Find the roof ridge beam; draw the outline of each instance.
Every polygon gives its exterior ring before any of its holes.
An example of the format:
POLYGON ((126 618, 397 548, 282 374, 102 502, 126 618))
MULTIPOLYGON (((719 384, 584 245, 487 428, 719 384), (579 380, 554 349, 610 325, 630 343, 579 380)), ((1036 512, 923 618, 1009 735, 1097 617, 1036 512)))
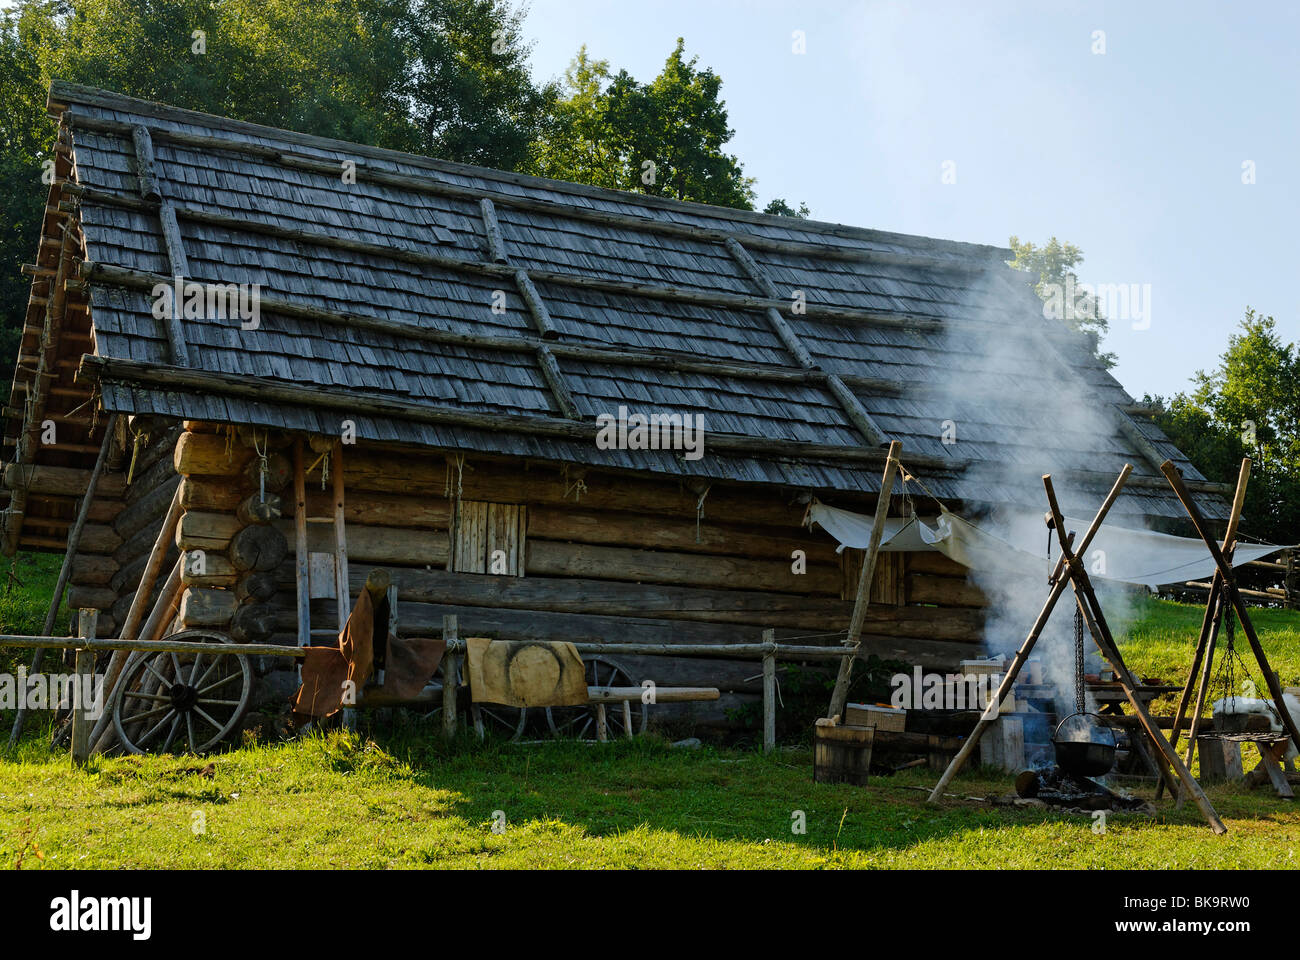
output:
MULTIPOLYGON (((178 287, 183 279, 189 276, 188 260, 185 254, 174 204, 161 193, 151 134, 146 126, 138 124, 130 128, 134 146, 138 189, 142 201, 155 206, 171 275, 178 287)), ((175 296, 163 322, 173 362, 181 366, 190 366, 188 351, 181 321, 181 305, 175 296)))
MULTIPOLYGON (((639 203, 662 209, 698 208, 685 211, 699 217, 730 220, 762 226, 778 226, 768 221, 743 217, 749 212, 644 195, 530 177, 503 171, 437 161, 431 158, 267 127, 256 136, 279 139, 285 143, 427 169, 430 175, 453 173, 461 176, 486 176, 508 183, 534 183, 541 189, 580 196, 596 195, 614 202, 639 203), (463 169, 447 170, 444 165, 463 169)), ((964 253, 955 245, 976 250, 966 259, 870 249, 756 238, 758 245, 836 259, 924 266, 931 269, 978 273, 1010 256, 1010 249, 977 244, 969 244, 809 220, 792 228, 813 234, 866 243, 919 243, 939 252, 964 253)), ((569 201, 535 200, 498 190, 469 188, 439 181, 373 169, 366 173, 372 180, 423 192, 460 196, 474 201, 487 194, 503 205, 557 212, 594 222, 614 223, 635 221, 637 226, 654 232, 721 241, 725 236, 752 235, 742 231, 676 224, 634 214, 610 213, 569 201)), ((322 172, 337 175, 336 165, 265 145, 155 127, 153 134, 181 145, 226 149, 305 169, 318 164, 322 172)), ((130 123, 73 112, 72 123, 99 132, 129 134, 130 123)), ((209 115, 185 120, 228 130, 231 119, 209 115)), ((71 102, 125 111, 130 108, 109 105, 104 98, 85 97, 71 102)), ((154 120, 166 119, 136 108, 135 112, 154 120)))

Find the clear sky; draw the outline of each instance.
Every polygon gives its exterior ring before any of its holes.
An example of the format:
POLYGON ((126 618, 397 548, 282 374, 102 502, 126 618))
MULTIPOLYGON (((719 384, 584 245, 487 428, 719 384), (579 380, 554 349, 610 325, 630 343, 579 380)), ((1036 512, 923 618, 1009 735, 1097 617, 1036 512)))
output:
POLYGON ((1105 346, 1119 354, 1118 379, 1135 395, 1183 390, 1195 369, 1212 367, 1247 306, 1274 316, 1287 340, 1300 340, 1300 243, 1300 4, 1144 2, 817 2, 790 0, 532 0, 524 32, 535 41, 532 60, 537 79, 557 78, 580 45, 644 81, 656 75, 678 36, 720 76, 735 135, 731 148, 757 183, 760 206, 775 196, 808 203, 817 219, 952 239, 1005 245, 1010 234, 1038 242, 1054 235, 1082 247, 1085 283, 1150 285, 1149 326, 1141 319, 1114 320, 1105 346), (806 54, 792 54, 792 32, 806 36, 806 54), (1243 184, 1245 162, 1254 163, 1254 184, 1243 184), (1104 53, 1094 53, 1095 31, 1104 31, 1104 53), (948 160, 957 182, 941 182, 948 160))

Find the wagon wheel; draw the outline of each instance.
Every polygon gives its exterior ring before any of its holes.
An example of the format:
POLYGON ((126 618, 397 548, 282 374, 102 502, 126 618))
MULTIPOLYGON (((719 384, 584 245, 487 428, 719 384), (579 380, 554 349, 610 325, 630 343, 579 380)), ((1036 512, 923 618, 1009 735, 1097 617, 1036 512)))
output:
MULTIPOLYGON (((551 732, 555 737, 571 737, 582 740, 597 740, 597 725, 595 704, 576 707, 545 707, 545 716, 551 732)), ((594 657, 584 661, 585 675, 588 687, 639 687, 619 664, 601 657, 594 657)), ((616 739, 626 735, 624 717, 620 705, 607 705, 606 715, 609 739, 616 739)), ((632 734, 645 733, 648 723, 648 707, 637 698, 631 702, 632 734)))
MULTIPOLYGON (((159 652, 134 652, 125 667, 113 701, 113 723, 124 748, 132 753, 167 752, 184 744, 185 750, 196 755, 210 751, 229 735, 247 711, 252 689, 252 667, 246 654, 159 652)), ((166 639, 236 646, 225 634, 192 629, 172 635, 166 639)))
POLYGON ((531 715, 527 708, 514 707, 496 704, 480 704, 479 709, 485 728, 491 728, 509 734, 512 742, 518 742, 529 724, 530 718, 536 717, 536 710, 531 715))

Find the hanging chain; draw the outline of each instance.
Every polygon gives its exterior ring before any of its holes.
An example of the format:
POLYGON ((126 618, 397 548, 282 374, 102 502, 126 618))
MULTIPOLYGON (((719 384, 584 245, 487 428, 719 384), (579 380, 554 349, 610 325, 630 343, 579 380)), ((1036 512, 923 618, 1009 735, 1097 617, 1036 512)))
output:
POLYGON ((1076 606, 1074 621, 1075 663, 1075 705, 1077 713, 1084 713, 1086 709, 1085 684, 1084 622, 1081 610, 1076 606))

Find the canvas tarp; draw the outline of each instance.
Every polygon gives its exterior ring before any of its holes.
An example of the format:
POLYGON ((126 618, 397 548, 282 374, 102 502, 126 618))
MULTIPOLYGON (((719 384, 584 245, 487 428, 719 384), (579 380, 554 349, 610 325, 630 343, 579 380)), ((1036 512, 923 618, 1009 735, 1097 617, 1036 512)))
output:
MULTIPOLYGON (((1048 531, 1042 514, 1024 513, 978 527, 946 509, 934 518, 890 518, 885 521, 881 550, 886 551, 938 551, 967 567, 1047 576, 1048 531)), ((1216 565, 1202 540, 1102 524, 1085 558, 1090 575, 1099 578, 1154 587, 1165 584, 1212 577, 1216 565)), ((874 518, 813 501, 809 509, 808 523, 820 526, 843 546, 864 550, 869 544, 874 518)), ((1235 565, 1259 559, 1287 547, 1277 545, 1238 543, 1234 558, 1235 565)), ((1082 537, 1091 522, 1066 516, 1067 528, 1082 537)), ((1052 553, 1055 558, 1058 544, 1052 543, 1052 553)))

